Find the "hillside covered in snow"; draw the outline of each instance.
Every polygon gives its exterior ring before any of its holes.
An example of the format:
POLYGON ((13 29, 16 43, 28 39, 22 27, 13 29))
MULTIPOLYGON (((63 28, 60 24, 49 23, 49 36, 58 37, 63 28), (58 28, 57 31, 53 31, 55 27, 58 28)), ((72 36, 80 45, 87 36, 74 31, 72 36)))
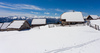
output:
POLYGON ((69 27, 67 26, 62 27, 62 26, 52 28, 48 28, 48 25, 44 26, 39 27, 41 28, 35 27, 37 28, 32 28, 31 30, 21 31, 6 31, 2 32, 1 30, 0 35, 0 53, 100 53, 100 31, 94 29, 89 27, 90 26, 73 26, 69 27))

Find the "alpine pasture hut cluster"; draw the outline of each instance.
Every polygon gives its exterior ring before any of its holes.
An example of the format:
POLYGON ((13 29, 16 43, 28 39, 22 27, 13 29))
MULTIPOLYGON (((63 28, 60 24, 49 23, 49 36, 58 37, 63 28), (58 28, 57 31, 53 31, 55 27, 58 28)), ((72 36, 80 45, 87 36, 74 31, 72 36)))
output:
POLYGON ((31 27, 40 26, 46 25, 46 19, 33 19, 30 26, 30 24, 29 24, 27 20, 15 20, 11 22, 4 23, 0 23, 0 31, 11 31, 16 30, 20 31, 21 30, 30 29, 31 27))
POLYGON ((46 25, 46 19, 33 19, 31 25, 31 27, 40 26, 46 25))
POLYGON ((82 13, 80 12, 66 12, 62 14, 60 20, 62 23, 62 25, 68 25, 73 24, 84 23, 84 19, 82 13))

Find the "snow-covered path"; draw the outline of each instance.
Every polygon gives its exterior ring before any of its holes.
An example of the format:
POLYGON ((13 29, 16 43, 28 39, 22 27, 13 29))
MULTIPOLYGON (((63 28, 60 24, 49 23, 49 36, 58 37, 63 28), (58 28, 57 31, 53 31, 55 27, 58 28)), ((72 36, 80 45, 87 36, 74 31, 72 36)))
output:
POLYGON ((100 31, 98 31, 94 29, 87 26, 82 26, 66 27, 59 27, 49 28, 46 26, 42 26, 44 27, 40 27, 40 29, 36 28, 34 28, 28 31, 18 31, 0 32, 0 53, 100 53, 100 49, 99 51, 100 47, 99 47, 100 45, 100 39, 99 41, 100 35, 100 31))

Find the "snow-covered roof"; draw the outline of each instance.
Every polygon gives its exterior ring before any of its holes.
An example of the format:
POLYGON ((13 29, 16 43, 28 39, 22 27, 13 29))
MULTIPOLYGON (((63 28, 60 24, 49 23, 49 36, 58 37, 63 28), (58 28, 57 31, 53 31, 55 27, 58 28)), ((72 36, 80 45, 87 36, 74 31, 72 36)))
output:
POLYGON ((61 15, 61 19, 66 19, 67 22, 84 22, 83 16, 81 12, 66 12, 61 15))
POLYGON ((46 19, 33 19, 31 24, 34 25, 45 24, 46 24, 46 19))
POLYGON ((100 17, 97 15, 89 15, 94 19, 96 19, 100 17))
POLYGON ((10 23, 4 23, 1 28, 2 29, 7 29, 7 27, 8 27, 10 23))
POLYGON ((20 28, 23 24, 25 21, 26 20, 16 20, 12 22, 7 28, 20 28))
POLYGON ((0 23, 0 29, 1 27, 3 23, 0 23))

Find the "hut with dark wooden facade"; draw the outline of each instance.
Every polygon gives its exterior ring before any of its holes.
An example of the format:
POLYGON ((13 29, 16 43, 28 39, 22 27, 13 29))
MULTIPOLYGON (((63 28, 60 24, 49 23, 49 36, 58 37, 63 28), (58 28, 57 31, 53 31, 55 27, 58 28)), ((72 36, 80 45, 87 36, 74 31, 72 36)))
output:
POLYGON ((73 24, 84 23, 84 19, 82 13, 80 12, 66 12, 62 14, 60 20, 62 23, 62 25, 68 25, 73 24))
POLYGON ((10 25, 10 22, 5 22, 7 23, 2 23, 2 25, 0 29, 2 31, 6 31, 8 26, 10 25))
POLYGON ((94 20, 99 19, 99 16, 97 15, 89 15, 86 20, 94 20))
POLYGON ((46 19, 33 19, 31 25, 31 27, 41 26, 46 25, 46 19))
POLYGON ((20 31, 21 30, 30 29, 30 27, 29 23, 25 20, 14 20, 7 28, 8 31, 15 30, 19 30, 20 31))

